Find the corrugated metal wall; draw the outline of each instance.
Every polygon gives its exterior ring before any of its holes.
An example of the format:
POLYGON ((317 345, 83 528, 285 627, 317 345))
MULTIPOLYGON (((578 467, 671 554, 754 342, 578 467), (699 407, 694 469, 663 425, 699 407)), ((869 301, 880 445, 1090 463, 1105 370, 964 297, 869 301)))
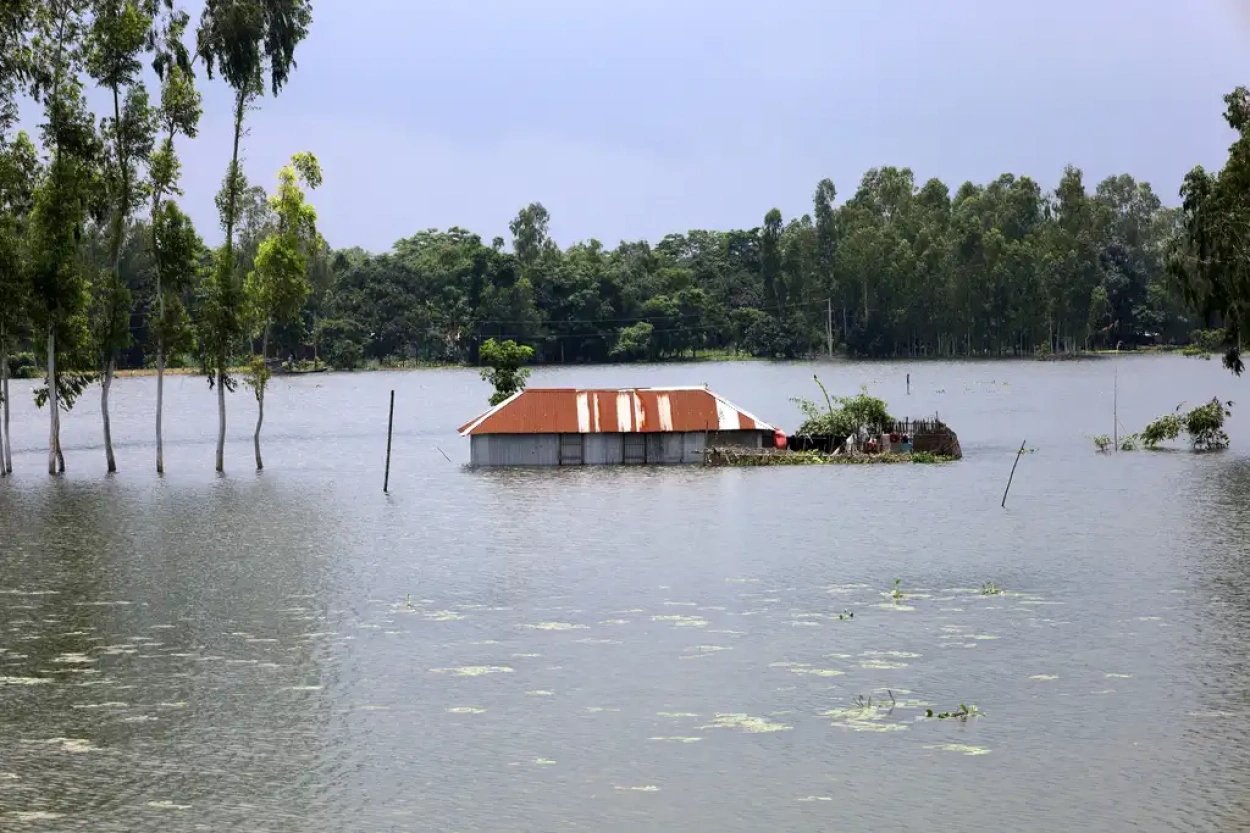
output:
POLYGON ((529 435, 525 434, 495 434, 491 435, 479 435, 471 437, 471 465, 479 466, 558 466, 560 457, 560 434, 529 435))
POLYGON ((749 431, 721 431, 709 433, 706 443, 711 446, 761 448, 764 444, 764 438, 767 436, 771 443, 771 432, 749 431))
POLYGON ((586 465, 620 465, 623 461, 623 434, 617 433, 584 434, 584 461, 586 465))
POLYGON ((631 464, 697 464, 702 462, 704 449, 709 445, 759 448, 764 444, 766 433, 755 431, 727 431, 721 432, 651 433, 647 434, 595 433, 579 435, 541 434, 503 434, 475 435, 471 437, 471 463, 474 467, 579 465, 576 440, 581 439, 580 463, 587 465, 623 465, 627 458, 631 464))

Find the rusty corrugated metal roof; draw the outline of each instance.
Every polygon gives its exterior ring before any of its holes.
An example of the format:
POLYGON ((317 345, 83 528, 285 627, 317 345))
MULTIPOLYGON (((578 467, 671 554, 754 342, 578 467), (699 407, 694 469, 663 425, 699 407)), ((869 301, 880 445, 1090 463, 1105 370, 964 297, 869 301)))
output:
POLYGON ((749 430, 774 431, 774 427, 762 421, 704 387, 672 387, 664 388, 589 389, 559 388, 523 390, 461 427, 459 431, 462 436, 490 434, 615 433, 641 433, 749 430))

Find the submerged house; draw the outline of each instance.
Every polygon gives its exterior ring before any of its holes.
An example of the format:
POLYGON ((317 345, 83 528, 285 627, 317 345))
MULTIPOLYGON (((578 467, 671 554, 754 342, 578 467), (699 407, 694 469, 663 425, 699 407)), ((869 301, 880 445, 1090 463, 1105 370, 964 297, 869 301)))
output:
POLYGON ((772 447, 776 429, 702 386, 659 388, 593 389, 524 389, 459 428, 460 435, 470 437, 472 466, 537 466, 701 463, 705 449, 711 446, 772 447))

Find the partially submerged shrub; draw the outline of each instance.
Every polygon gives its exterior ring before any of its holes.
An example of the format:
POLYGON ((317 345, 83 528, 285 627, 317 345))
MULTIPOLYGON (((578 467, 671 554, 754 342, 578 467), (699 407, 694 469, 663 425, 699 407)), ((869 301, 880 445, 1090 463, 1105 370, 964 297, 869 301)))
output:
POLYGON ((1225 331, 1221 329, 1195 329, 1190 334, 1190 344, 1185 351, 1194 354, 1207 355, 1223 352, 1227 342, 1225 331))
POLYGON ((1112 439, 1109 435, 1102 435, 1094 436, 1093 440, 1098 452, 1104 453, 1110 450, 1112 443, 1112 439))
MULTIPOLYGON (((1181 419, 1178 413, 1174 413, 1163 416, 1148 424, 1141 433, 1142 444, 1147 448, 1154 449, 1160 442, 1174 440, 1178 437, 1182 429, 1181 419)), ((1178 412, 1181 406, 1177 405, 1178 412)))
POLYGON ((798 431, 799 435, 818 436, 831 436, 843 439, 864 427, 871 433, 881 433, 894 422, 883 400, 869 395, 867 386, 862 386, 859 394, 853 397, 831 397, 819 379, 813 376, 825 397, 825 408, 821 407, 817 402, 800 397, 792 398, 803 414, 804 420, 798 431))
POLYGON ((1184 426, 1194 448, 1201 451, 1220 449, 1228 446, 1229 438, 1223 430, 1223 425, 1226 418, 1231 416, 1231 402, 1225 403, 1214 397, 1210 402, 1189 411, 1184 418, 1184 426))
MULTIPOLYGON (((1194 450, 1207 451, 1226 448, 1230 439, 1223 429, 1226 418, 1231 417, 1232 402, 1222 402, 1216 397, 1207 403, 1182 413, 1183 403, 1177 406, 1174 413, 1165 415, 1147 425, 1140 435, 1141 444, 1148 449, 1155 449, 1160 442, 1174 440, 1183 432, 1188 436, 1194 450)), ((1135 438, 1131 436, 1124 441, 1135 438)))
POLYGON ((945 712, 936 713, 931 709, 926 709, 926 716, 927 718, 966 720, 973 717, 977 717, 981 715, 975 704, 970 707, 961 703, 959 707, 960 708, 945 712))

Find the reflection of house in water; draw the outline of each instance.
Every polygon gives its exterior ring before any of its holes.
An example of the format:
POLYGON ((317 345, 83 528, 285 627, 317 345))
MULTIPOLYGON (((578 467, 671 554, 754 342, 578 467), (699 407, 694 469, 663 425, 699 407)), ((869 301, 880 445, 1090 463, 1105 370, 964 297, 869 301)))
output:
POLYGON ((460 435, 470 437, 472 466, 533 466, 703 463, 704 448, 729 446, 751 448, 772 447, 776 429, 702 386, 660 388, 592 389, 526 389, 512 396, 460 428, 460 435))

